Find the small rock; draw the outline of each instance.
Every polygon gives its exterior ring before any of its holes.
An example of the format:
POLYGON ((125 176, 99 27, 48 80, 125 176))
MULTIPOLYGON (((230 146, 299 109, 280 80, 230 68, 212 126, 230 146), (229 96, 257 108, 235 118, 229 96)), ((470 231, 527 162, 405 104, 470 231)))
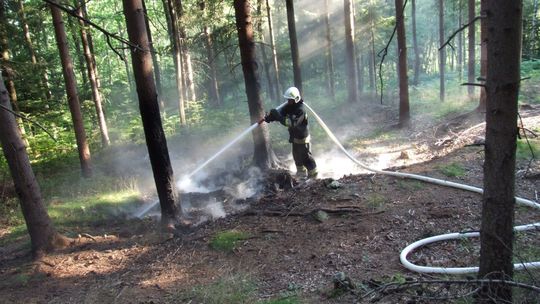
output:
POLYGON ((323 222, 328 220, 329 218, 329 214, 321 210, 318 210, 314 215, 315 219, 320 222, 323 222))
POLYGON ((332 189, 337 189, 342 187, 341 183, 338 181, 335 180, 331 181, 331 182, 327 184, 327 188, 332 189))

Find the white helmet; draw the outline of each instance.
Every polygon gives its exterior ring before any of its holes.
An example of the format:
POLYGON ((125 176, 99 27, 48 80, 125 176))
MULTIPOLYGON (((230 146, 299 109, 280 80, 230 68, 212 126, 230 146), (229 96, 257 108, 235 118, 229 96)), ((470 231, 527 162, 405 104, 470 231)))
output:
POLYGON ((297 103, 301 100, 301 96, 299 90, 295 87, 289 87, 285 92, 283 96, 286 99, 292 99, 297 103))

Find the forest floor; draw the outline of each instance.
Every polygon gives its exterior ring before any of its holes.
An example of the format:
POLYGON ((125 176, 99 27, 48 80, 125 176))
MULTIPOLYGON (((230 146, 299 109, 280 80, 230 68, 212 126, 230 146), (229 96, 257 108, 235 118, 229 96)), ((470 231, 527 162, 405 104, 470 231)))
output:
MULTIPOLYGON (((403 291, 385 293, 369 292, 381 284, 415 279, 456 278, 447 276, 420 275, 404 268, 399 259, 400 251, 412 242, 430 236, 451 232, 479 230, 481 210, 481 195, 442 186, 366 172, 335 179, 323 178, 305 181, 293 181, 293 188, 267 187, 259 198, 240 202, 246 207, 226 217, 208 221, 195 226, 181 228, 174 235, 162 232, 152 219, 112 221, 105 226, 85 227, 72 246, 45 257, 36 262, 31 260, 26 247, 14 243, 0 249, 0 302, 7 303, 349 303, 405 303, 412 298, 403 291), (212 246, 213 237, 224 231, 243 232, 242 236, 232 250, 219 250, 212 246), (336 276, 345 277, 355 289, 336 289, 336 276)), ((485 126, 476 115, 462 115, 450 118, 436 125, 417 126, 385 140, 367 145, 356 154, 360 159, 385 152, 400 165, 390 169, 433 177, 481 187, 483 178, 483 147, 481 143, 485 126), (451 167, 463 171, 452 174, 447 172, 451 167)), ((410 255, 410 260, 421 265, 434 265, 450 267, 471 266, 478 264, 478 241, 446 241, 427 246, 410 255)), ((524 159, 517 162, 517 195, 534 200, 540 187, 537 165, 524 159)), ((523 233, 517 246, 525 259, 540 259, 540 237, 536 234, 523 233)), ((540 129, 540 106, 521 106, 524 127, 533 132, 540 129)), ((438 288, 425 285, 424 293, 413 293, 422 296, 443 296, 468 291, 463 286, 438 288)), ((525 207, 516 207, 515 224, 540 222, 540 213, 525 207)), ((421 298, 415 303, 434 303, 433 299, 421 298)), ((534 303, 531 297, 524 296, 522 302, 534 303)), ((529 276, 540 279, 538 272, 530 272, 529 276)), ((448 298, 441 303, 452 302, 448 298)))

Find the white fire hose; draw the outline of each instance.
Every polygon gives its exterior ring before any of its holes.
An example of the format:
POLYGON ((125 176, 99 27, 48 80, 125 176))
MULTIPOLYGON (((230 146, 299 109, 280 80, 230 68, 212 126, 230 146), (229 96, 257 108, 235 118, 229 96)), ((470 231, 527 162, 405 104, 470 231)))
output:
MULTIPOLYGON (((480 236, 480 232, 469 232, 465 233, 450 233, 431 237, 414 242, 403 249, 400 255, 400 262, 408 269, 416 272, 425 273, 460 274, 478 272, 479 267, 439 267, 419 266, 412 263, 407 259, 407 255, 416 249, 428 244, 445 240, 471 238, 480 236)), ((476 187, 414 174, 380 170, 374 169, 367 166, 359 161, 346 150, 328 127, 309 105, 303 103, 310 111, 327 134, 348 158, 361 167, 372 172, 396 177, 414 179, 439 185, 456 188, 481 194, 483 193, 483 189, 476 187)), ((525 263, 514 264, 514 269, 518 270, 527 269, 540 268, 540 262, 527 262, 525 263)), ((540 230, 540 222, 524 225, 514 227, 514 231, 540 230)), ((516 202, 533 208, 540 209, 540 204, 530 200, 516 197, 516 202)))

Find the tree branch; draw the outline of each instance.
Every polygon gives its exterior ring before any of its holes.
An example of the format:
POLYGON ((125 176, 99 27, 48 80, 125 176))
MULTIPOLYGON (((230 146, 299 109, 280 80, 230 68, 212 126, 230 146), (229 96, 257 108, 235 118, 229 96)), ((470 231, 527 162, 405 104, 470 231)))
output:
POLYGON ((112 33, 108 31, 102 27, 87 19, 80 16, 76 13, 76 9, 70 9, 59 4, 54 1, 50 0, 41 0, 43 1, 53 6, 54 6, 67 13, 71 16, 98 30, 102 33, 107 37, 107 42, 110 48, 123 60, 123 56, 113 47, 110 41, 111 37, 120 42, 127 45, 136 50, 145 51, 141 47, 137 45, 132 43, 128 40, 116 34, 112 33))
POLYGON ((476 16, 475 18, 454 32, 446 41, 443 45, 439 47, 439 51, 447 45, 449 45, 453 48, 454 47, 450 45, 450 41, 459 33, 471 25, 478 20, 485 18, 482 16, 476 16))
POLYGON ((485 84, 475 83, 463 83, 460 85, 466 86, 464 85, 471 86, 475 86, 484 87, 485 89, 486 85, 485 84))
POLYGON ((49 135, 55 142, 57 141, 55 137, 44 127, 39 123, 32 120, 20 114, 15 112, 12 110, 8 108, 3 105, 0 105, 0 109, 1 108, 11 113, 15 116, 28 121, 38 126, 39 127, 49 135))

